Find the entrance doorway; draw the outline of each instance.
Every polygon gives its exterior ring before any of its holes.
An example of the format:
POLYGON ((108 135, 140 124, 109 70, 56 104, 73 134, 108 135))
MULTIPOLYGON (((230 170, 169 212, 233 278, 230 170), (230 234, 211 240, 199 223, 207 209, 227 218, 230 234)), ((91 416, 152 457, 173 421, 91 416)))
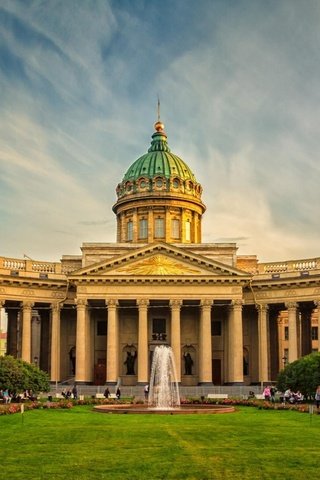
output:
POLYGON ((212 359, 212 381, 214 385, 221 385, 222 381, 221 372, 221 360, 219 359, 212 359))

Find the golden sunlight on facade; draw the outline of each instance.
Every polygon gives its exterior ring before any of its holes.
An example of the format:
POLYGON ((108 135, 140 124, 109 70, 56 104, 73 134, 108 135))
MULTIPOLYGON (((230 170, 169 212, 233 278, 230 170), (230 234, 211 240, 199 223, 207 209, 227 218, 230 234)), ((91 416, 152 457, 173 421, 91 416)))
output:
POLYGON ((273 381, 285 364, 319 349, 318 335, 320 324, 320 258, 260 264, 255 256, 238 256, 236 243, 201 243, 201 225, 205 207, 201 200, 202 188, 185 162, 170 151, 163 124, 158 120, 148 152, 130 166, 116 189, 117 198, 113 208, 117 223, 117 243, 83 243, 80 255, 63 255, 60 263, 0 257, 0 305, 7 318, 7 338, 6 353, 30 362, 49 372, 52 382, 75 381, 80 384, 136 386, 148 383, 153 352, 157 345, 171 345, 175 356, 179 380, 182 386, 213 385, 252 385, 273 381))

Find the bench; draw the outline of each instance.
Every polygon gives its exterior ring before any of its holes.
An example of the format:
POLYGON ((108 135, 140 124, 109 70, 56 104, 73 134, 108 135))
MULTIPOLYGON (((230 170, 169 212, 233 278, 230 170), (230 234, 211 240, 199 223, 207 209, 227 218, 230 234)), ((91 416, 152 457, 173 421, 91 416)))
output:
MULTIPOLYGON (((96 393, 95 396, 96 399, 104 399, 105 397, 103 393, 96 393)), ((112 393, 110 393, 108 398, 113 399, 117 399, 117 398, 116 394, 112 393)))
POLYGON ((209 393, 207 396, 208 399, 212 399, 217 400, 222 399, 226 399, 228 398, 228 394, 218 393, 209 393))
POLYGON ((265 400, 265 398, 263 394, 255 394, 255 399, 260 400, 265 400))

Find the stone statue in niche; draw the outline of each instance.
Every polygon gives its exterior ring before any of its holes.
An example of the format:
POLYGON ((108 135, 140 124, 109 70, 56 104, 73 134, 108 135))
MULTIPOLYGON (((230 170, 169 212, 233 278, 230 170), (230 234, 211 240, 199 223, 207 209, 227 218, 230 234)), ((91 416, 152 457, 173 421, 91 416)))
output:
POLYGON ((185 375, 192 375, 192 371, 193 361, 190 353, 188 352, 189 353, 184 353, 185 371, 185 375))
POLYGON ((133 352, 128 351, 127 353, 127 357, 124 363, 126 365, 127 369, 126 375, 135 375, 135 363, 137 355, 137 351, 133 352))

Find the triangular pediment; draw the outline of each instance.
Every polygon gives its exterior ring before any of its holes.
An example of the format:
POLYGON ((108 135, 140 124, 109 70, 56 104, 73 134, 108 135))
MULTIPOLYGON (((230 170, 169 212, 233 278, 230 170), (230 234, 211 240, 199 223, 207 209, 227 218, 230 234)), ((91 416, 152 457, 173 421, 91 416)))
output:
POLYGON ((117 256, 110 260, 106 260, 84 268, 73 273, 72 276, 81 277, 114 277, 118 276, 143 277, 166 276, 170 277, 174 276, 205 277, 203 276, 236 277, 247 277, 247 273, 229 266, 186 251, 182 248, 166 244, 159 243, 143 247, 126 254, 117 256))

